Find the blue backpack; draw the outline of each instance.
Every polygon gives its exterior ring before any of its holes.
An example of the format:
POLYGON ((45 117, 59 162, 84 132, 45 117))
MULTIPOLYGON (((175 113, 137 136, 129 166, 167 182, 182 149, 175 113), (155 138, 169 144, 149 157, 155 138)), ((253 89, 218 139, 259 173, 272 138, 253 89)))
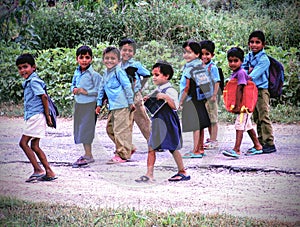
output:
POLYGON ((282 91, 284 80, 284 68, 282 64, 271 56, 268 56, 270 62, 269 71, 269 88, 268 88, 270 95, 271 98, 275 98, 280 97, 281 93, 282 95, 282 91))

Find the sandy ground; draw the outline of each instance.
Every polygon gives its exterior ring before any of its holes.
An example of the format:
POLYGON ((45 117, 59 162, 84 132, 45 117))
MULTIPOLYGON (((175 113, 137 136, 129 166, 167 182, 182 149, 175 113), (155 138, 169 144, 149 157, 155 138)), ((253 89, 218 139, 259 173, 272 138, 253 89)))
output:
MULTIPOLYGON (((146 173, 147 144, 135 125, 133 140, 138 150, 130 162, 117 165, 106 165, 106 161, 112 157, 114 146, 107 136, 105 130, 105 120, 98 120, 96 134, 93 146, 94 157, 96 161, 86 168, 73 169, 70 164, 83 154, 82 146, 74 144, 72 133, 72 119, 58 119, 58 126, 57 130, 48 128, 47 137, 41 140, 41 145, 58 177, 54 182, 25 183, 25 181, 32 172, 32 168, 26 157, 18 145, 22 130, 23 119, 0 117, 0 148, 1 152, 0 167, 0 194, 32 201, 71 204, 86 207, 134 208, 144 210, 179 212, 200 212, 212 214, 217 213, 293 222, 300 226, 300 158, 299 124, 289 125, 274 124, 274 131, 278 152, 271 154, 250 157, 243 155, 237 160, 224 157, 221 153, 221 149, 232 147, 235 139, 234 127, 230 124, 219 124, 219 149, 207 151, 207 155, 202 159, 185 159, 184 163, 192 180, 184 182, 168 182, 167 179, 176 173, 175 163, 169 152, 158 152, 155 170, 156 181, 152 183, 138 183, 133 180, 146 173)), ((192 133, 184 133, 184 147, 181 151, 182 154, 192 149, 192 133)), ((244 153, 251 145, 249 137, 245 133, 242 148, 244 153)))

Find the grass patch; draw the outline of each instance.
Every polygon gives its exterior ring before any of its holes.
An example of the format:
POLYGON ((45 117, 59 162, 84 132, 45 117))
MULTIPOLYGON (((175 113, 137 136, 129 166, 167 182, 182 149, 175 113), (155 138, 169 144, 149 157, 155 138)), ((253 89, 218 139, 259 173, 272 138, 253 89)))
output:
POLYGON ((274 226, 280 227, 295 226, 295 224, 291 223, 277 221, 261 220, 250 218, 237 217, 229 215, 205 215, 198 213, 187 214, 182 212, 174 214, 172 213, 167 213, 147 211, 139 211, 130 208, 126 209, 102 209, 80 208, 76 206, 71 206, 54 204, 38 203, 34 203, 15 199, 15 198, 0 196, 0 226, 140 226, 138 227, 146 226, 257 226, 257 227, 261 226, 265 227, 274 226))

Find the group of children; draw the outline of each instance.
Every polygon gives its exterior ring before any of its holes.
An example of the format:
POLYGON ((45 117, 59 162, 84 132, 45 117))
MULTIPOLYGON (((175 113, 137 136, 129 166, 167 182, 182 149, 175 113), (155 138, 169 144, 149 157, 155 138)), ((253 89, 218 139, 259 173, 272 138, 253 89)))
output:
MULTIPOLYGON (((136 44, 134 40, 125 38, 119 44, 119 48, 108 46, 103 52, 102 61, 106 68, 101 76, 93 70, 92 64, 93 56, 91 48, 87 46, 81 46, 76 52, 77 67, 72 80, 71 91, 74 96, 74 138, 75 144, 83 144, 85 154, 72 164, 74 168, 88 165, 88 163, 94 162, 92 151, 92 144, 94 137, 97 116, 107 99, 109 111, 106 128, 107 134, 115 145, 114 155, 106 164, 112 164, 123 163, 129 160, 136 149, 132 141, 133 124, 136 123, 148 144, 147 170, 146 174, 136 179, 136 182, 149 182, 154 181, 154 168, 157 151, 169 150, 177 164, 178 172, 167 180, 172 181, 182 181, 190 179, 184 167, 182 158, 202 158, 205 154, 204 149, 213 149, 217 147, 218 117, 218 109, 217 96, 219 88, 220 78, 217 66, 213 63, 215 44, 211 41, 207 40, 199 42, 193 41, 186 41, 183 45, 183 57, 186 62, 182 70, 179 95, 170 82, 174 73, 172 66, 168 62, 159 61, 152 66, 152 81, 158 87, 150 94, 142 96, 142 90, 147 80, 150 76, 150 72, 139 62, 133 59, 136 49, 136 44), (212 97, 199 101, 195 93, 196 85, 191 72, 196 67, 205 69, 213 83, 213 92, 212 97), (143 103, 153 94, 157 100, 162 100, 166 103, 150 120, 143 103), (193 132, 193 150, 182 155, 179 151, 182 147, 182 132, 193 132), (208 128, 209 137, 204 144, 204 128, 208 128), (181 124, 176 110, 182 110, 182 120, 181 124)), ((238 47, 231 48, 227 53, 229 67, 233 71, 231 78, 238 78, 237 104, 243 92, 243 88, 249 79, 253 79, 259 90, 258 100, 254 113, 254 117, 257 122, 258 138, 251 124, 251 113, 243 114, 243 121, 238 115, 235 123, 236 135, 236 141, 233 149, 222 151, 223 155, 237 158, 241 154, 240 149, 244 130, 248 132, 253 142, 254 146, 248 150, 246 154, 251 155, 275 152, 275 148, 271 122, 269 116, 268 69, 270 64, 264 51, 265 39, 263 32, 255 30, 249 37, 248 45, 251 51, 244 59, 244 52, 238 47)), ((24 109, 25 127, 20 141, 20 145, 35 169, 26 182, 38 180, 49 181, 56 179, 55 173, 51 169, 44 153, 39 146, 39 141, 45 134, 46 124, 52 126, 44 83, 37 75, 34 59, 31 54, 22 54, 16 61, 19 73, 25 80, 23 84, 24 90, 24 109), (39 158, 45 170, 40 167, 34 154, 39 158), (27 146, 31 139, 31 147, 27 146)))

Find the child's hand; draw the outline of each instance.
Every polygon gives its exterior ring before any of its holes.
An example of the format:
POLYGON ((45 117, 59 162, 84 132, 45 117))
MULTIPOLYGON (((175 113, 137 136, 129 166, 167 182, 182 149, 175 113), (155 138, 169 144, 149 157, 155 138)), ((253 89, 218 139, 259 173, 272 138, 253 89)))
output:
POLYGON ((50 127, 53 127, 53 123, 50 115, 47 115, 46 118, 47 125, 50 127))
POLYGON ((82 94, 87 95, 88 94, 86 90, 82 88, 79 88, 78 90, 78 94, 82 94))
POLYGON ((158 93, 156 96, 156 97, 158 100, 161 99, 165 100, 166 98, 166 94, 162 93, 158 93))
POLYGON ((78 94, 78 88, 76 86, 73 90, 73 94, 76 95, 78 94))
POLYGON ((217 100, 217 95, 213 95, 210 99, 211 102, 216 102, 217 100))
POLYGON ((101 110, 101 106, 97 106, 95 110, 95 112, 98 116, 99 115, 101 110))
POLYGON ((136 109, 134 104, 130 104, 129 108, 131 112, 135 111, 135 109, 136 109))
POLYGON ((143 99, 143 101, 147 101, 145 100, 149 99, 149 96, 144 96, 143 99))
POLYGON ((254 68, 253 67, 249 67, 248 73, 250 74, 253 70, 254 68))

